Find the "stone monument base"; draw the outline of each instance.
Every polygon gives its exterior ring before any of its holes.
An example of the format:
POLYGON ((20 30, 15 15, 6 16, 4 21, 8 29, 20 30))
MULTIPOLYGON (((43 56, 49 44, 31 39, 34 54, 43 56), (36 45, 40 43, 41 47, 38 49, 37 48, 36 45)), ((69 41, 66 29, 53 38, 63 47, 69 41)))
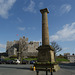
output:
POLYGON ((54 65, 53 71, 56 72, 59 70, 60 70, 60 66, 57 64, 58 65, 54 65))
POLYGON ((55 62, 54 55, 54 48, 50 45, 42 45, 44 46, 40 46, 37 48, 38 52, 38 57, 37 61, 34 65, 37 71, 38 70, 46 70, 46 69, 50 71, 50 68, 54 69, 52 70, 56 72, 57 71, 60 69, 59 65, 55 62))
POLYGON ((37 64, 35 63, 34 65, 36 70, 43 71, 50 71, 51 67, 52 69, 53 72, 58 72, 56 71, 60 70, 60 68, 58 64, 37 64))
POLYGON ((45 46, 40 46, 37 48, 38 52, 38 57, 37 61, 40 62, 51 62, 51 63, 55 62, 54 57, 54 50, 52 46, 48 45, 43 45, 45 46))

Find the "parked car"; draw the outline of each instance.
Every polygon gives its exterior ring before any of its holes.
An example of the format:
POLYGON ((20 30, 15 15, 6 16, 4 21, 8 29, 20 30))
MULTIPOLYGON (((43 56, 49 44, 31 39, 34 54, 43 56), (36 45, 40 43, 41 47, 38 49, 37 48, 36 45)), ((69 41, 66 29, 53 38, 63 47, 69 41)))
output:
POLYGON ((1 58, 0 59, 0 64, 5 64, 6 62, 7 61, 1 58))
POLYGON ((37 60, 34 60, 30 61, 30 64, 34 64, 36 61, 37 60))
POLYGON ((20 64, 20 61, 18 59, 14 59, 16 60, 13 60, 13 64, 20 64))
POLYGON ((6 64, 13 64, 13 60, 8 60, 7 59, 6 64))
POLYGON ((22 64, 28 64, 28 61, 26 60, 22 60, 22 64))

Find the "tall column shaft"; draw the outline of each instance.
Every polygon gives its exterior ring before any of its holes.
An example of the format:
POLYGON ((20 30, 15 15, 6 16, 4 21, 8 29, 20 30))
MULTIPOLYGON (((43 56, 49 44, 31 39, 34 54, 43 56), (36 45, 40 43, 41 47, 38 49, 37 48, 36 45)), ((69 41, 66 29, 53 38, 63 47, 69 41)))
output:
POLYGON ((48 13, 50 12, 46 9, 41 10, 40 11, 42 14, 42 45, 49 45, 49 35, 48 26, 48 22, 47 13, 48 13))

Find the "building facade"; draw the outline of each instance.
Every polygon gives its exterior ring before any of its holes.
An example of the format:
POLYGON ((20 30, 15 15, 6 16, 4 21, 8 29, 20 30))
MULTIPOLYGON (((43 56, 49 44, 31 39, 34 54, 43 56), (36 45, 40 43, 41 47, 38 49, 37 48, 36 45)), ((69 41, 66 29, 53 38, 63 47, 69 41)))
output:
POLYGON ((67 58, 67 56, 71 55, 69 54, 71 53, 64 53, 64 57, 67 58))
POLYGON ((71 63, 75 63, 75 55, 68 55, 67 58, 71 63))
POLYGON ((26 58, 30 56, 37 56, 38 52, 38 51, 35 49, 39 47, 39 42, 28 42, 28 38, 25 38, 24 35, 22 39, 21 37, 18 41, 14 40, 16 41, 7 41, 6 51, 8 55, 8 57, 10 57, 14 55, 16 55, 18 58, 23 57, 21 58, 26 58))

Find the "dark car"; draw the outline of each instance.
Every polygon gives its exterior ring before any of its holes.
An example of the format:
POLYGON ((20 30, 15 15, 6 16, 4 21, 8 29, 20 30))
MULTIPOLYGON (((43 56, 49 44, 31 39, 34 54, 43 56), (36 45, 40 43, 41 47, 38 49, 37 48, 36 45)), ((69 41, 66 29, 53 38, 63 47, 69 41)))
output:
POLYGON ((26 60, 22 60, 22 64, 28 64, 28 61, 26 60))
POLYGON ((6 62, 7 61, 1 58, 0 59, 0 64, 5 64, 6 62))
POLYGON ((30 64, 34 64, 36 61, 37 60, 34 60, 30 61, 30 64))
POLYGON ((13 64, 13 60, 8 60, 7 59, 6 64, 13 64))

